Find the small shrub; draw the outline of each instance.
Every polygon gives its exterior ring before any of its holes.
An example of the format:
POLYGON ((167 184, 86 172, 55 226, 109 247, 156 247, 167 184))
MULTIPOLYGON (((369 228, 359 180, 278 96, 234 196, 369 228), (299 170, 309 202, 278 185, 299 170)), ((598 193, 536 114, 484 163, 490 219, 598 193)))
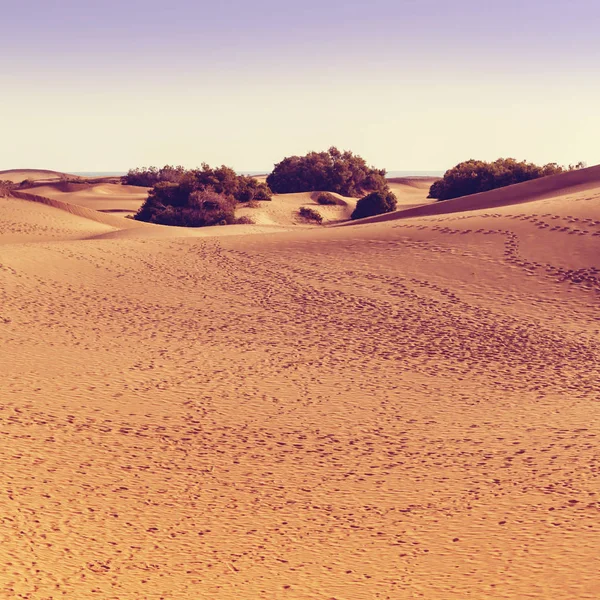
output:
POLYGON ((22 188, 27 188, 32 187, 35 183, 35 181, 31 179, 25 179, 19 183, 19 187, 22 188))
POLYGON ((271 192, 266 183, 259 181, 251 176, 237 176, 236 188, 233 193, 233 194, 239 202, 249 202, 254 200, 259 201, 267 201, 271 200, 271 192))
POLYGON ((256 189, 255 194, 253 199, 259 201, 272 201, 272 193, 270 189, 266 183, 262 182, 258 182, 257 181, 258 185, 256 189))
POLYGON ((253 218, 249 216, 244 215, 237 218, 236 217, 235 224, 253 225, 255 223, 253 218))
POLYGON ((322 223, 323 219, 322 215, 313 209, 308 207, 301 207, 299 211, 300 216, 308 220, 313 221, 318 223, 322 223))
POLYGON ((336 205, 345 206, 346 202, 338 198, 332 194, 328 192, 321 192, 317 194, 315 199, 318 204, 323 205, 336 205))
POLYGON ((4 180, 0 180, 0 196, 8 194, 10 191, 18 187, 17 184, 13 183, 12 181, 4 180))
POLYGON ((353 220, 386 213, 394 211, 397 205, 397 200, 394 194, 389 191, 377 191, 367 195, 359 200, 351 216, 353 220))

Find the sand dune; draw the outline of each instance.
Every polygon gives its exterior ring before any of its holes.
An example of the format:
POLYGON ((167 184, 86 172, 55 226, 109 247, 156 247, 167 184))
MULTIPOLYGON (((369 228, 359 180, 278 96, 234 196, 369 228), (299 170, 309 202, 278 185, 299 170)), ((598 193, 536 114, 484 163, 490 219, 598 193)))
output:
POLYGON ((217 227, 193 232, 142 224, 55 199, 0 198, 0 347, 7 359, 0 361, 0 598, 196 599, 500 599, 504 598, 593 599, 600 596, 599 514, 600 364, 600 184, 598 167, 550 181, 509 189, 480 198, 460 199, 392 215, 388 220, 341 227, 294 226, 292 214, 311 197, 276 198, 254 210, 276 225, 217 227))
POLYGON ((148 193, 148 188, 110 183, 87 183, 57 182, 55 183, 45 183, 31 187, 26 191, 36 195, 54 199, 64 202, 103 212, 111 213, 134 214, 144 202, 148 193))
MULTIPOLYGON (((124 185, 102 181, 96 182, 50 181, 44 179, 27 188, 26 193, 97 211, 124 216, 135 214, 147 197, 148 188, 124 185)), ((274 195, 272 202, 259 202, 255 208, 238 208, 237 216, 250 216, 257 225, 266 225, 282 227, 305 226, 309 224, 299 216, 298 211, 303 206, 309 207, 321 214, 325 223, 348 220, 356 205, 357 199, 334 194, 347 204, 343 206, 321 206, 315 200, 316 192, 274 195)), ((404 209, 433 203, 427 196, 429 188, 435 178, 396 178, 389 180, 390 187, 397 197, 399 206, 404 209)), ((48 172, 21 171, 21 174, 29 172, 43 174, 48 172)))
POLYGON ((26 180, 36 181, 39 180, 57 180, 63 177, 68 177, 68 175, 64 173, 50 170, 36 169, 15 169, 11 170, 0 170, 0 180, 9 181, 16 183, 20 183, 26 180))
POLYGON ((301 225, 311 225, 298 214, 301 207, 309 207, 321 214, 325 223, 349 219, 356 204, 357 199, 344 197, 338 194, 332 194, 345 202, 346 206, 321 206, 314 200, 318 192, 305 192, 275 195, 270 202, 258 202, 255 208, 242 207, 237 209, 236 216, 250 216, 256 224, 275 225, 289 227, 301 225))
POLYGON ((149 226, 149 224, 124 218, 116 215, 106 214, 79 204, 70 203, 65 201, 35 194, 13 190, 10 195, 12 198, 46 205, 62 211, 64 211, 91 221, 95 221, 119 229, 128 229, 134 227, 140 227, 149 226))
MULTIPOLYGON (((40 201, 12 197, 8 198, 0 198, 0 246, 17 242, 34 242, 73 239, 79 239, 115 230, 110 224, 101 222, 102 215, 98 213, 99 219, 90 219, 84 214, 78 214, 77 208, 66 205, 62 208, 58 202, 54 205, 40 201)), ((2 254, 4 250, 0 250, 0 265, 2 261, 2 254)))
POLYGON ((401 218, 420 217, 495 208, 530 202, 547 198, 559 197, 571 193, 597 189, 600 185, 600 165, 542 178, 489 191, 440 202, 434 202, 407 210, 402 210, 361 220, 361 223, 372 222, 379 222, 401 218))

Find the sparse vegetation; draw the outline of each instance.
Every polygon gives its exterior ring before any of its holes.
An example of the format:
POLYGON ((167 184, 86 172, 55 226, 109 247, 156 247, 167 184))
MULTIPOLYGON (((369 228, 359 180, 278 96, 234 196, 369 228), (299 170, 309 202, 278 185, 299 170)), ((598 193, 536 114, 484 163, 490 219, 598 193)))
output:
POLYGON ((178 168, 166 167, 160 170, 152 168, 142 171, 153 175, 162 172, 169 176, 173 175, 176 181, 162 180, 154 184, 145 203, 135 216, 137 220, 169 225, 196 227, 224 224, 231 224, 235 222, 235 208, 238 202, 245 203, 271 199, 271 192, 266 184, 248 176, 237 175, 230 167, 222 166, 214 169, 204 163, 201 169, 182 171, 178 168))
POLYGON ((397 200, 394 194, 390 191, 377 191, 369 194, 359 200, 351 216, 353 220, 386 213, 394 211, 397 205, 397 200))
POLYGON ((504 159, 500 158, 493 162, 486 162, 473 159, 460 163, 446 172, 441 180, 435 182, 430 188, 429 197, 441 200, 445 200, 487 191, 530 180, 560 173, 585 167, 584 162, 564 167, 555 163, 551 163, 541 166, 511 158, 504 159))
POLYGON ((175 167, 170 165, 166 165, 161 168, 154 167, 130 169, 122 180, 124 184, 147 187, 152 187, 161 182, 180 183, 186 173, 186 169, 182 166, 175 167))
POLYGON ((309 207, 300 207, 299 212, 300 216, 307 220, 318 223, 322 223, 323 219, 322 215, 315 210, 309 207))
POLYGON ((255 222, 253 218, 249 216, 245 215, 239 217, 235 219, 235 224, 242 224, 251 225, 255 224, 255 222))
POLYGON ((321 192, 316 195, 315 200, 318 204, 323 205, 333 205, 346 206, 346 202, 343 200, 328 192, 321 192))
POLYGON ((287 157, 275 166, 274 170, 267 178, 267 184, 276 193, 289 193, 326 190, 348 196, 358 196, 369 191, 382 190, 387 187, 384 169, 377 169, 368 166, 364 159, 348 151, 342 152, 332 146, 327 152, 311 152, 302 157, 296 156, 287 157))
POLYGON ((7 180, 0 180, 0 196, 2 196, 8 194, 9 192, 17 187, 17 184, 7 180))
POLYGON ((188 170, 181 166, 174 167, 169 165, 159 169, 155 167, 136 169, 130 170, 127 175, 123 177, 123 183, 127 185, 135 185, 149 187, 153 187, 160 183, 172 183, 196 189, 210 190, 233 197, 240 202, 247 202, 253 200, 259 200, 266 201, 271 200, 272 193, 267 184, 249 176, 239 175, 232 169, 223 165, 217 168, 212 168, 204 162, 200 168, 188 170))

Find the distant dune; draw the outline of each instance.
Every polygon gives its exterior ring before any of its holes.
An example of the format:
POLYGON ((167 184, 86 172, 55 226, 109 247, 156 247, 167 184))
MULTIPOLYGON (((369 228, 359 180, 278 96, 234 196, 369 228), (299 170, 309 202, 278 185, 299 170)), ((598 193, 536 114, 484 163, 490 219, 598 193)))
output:
POLYGON ((16 169, 14 170, 8 170, 0 171, 0 180, 11 181, 15 183, 19 183, 26 180, 36 181, 39 180, 55 180, 68 176, 64 173, 49 170, 31 169, 16 169))
POLYGON ((489 191, 444 201, 430 201, 427 205, 362 219, 359 223, 372 223, 403 218, 420 217, 489 209, 534 201, 584 191, 596 189, 600 186, 600 165, 529 181, 489 191))
POLYGON ((133 186, 128 186, 112 183, 78 183, 62 182, 41 183, 27 189, 28 192, 38 195, 103 212, 133 214, 139 209, 147 197, 148 193, 148 188, 133 186))
POLYGON ((113 184, 44 182, 0 200, 0 480, 0 598, 286 600, 423 598, 437 600, 542 598, 568 600, 600 597, 598 537, 600 437, 600 166, 440 203, 426 199, 430 181, 401 178, 391 182, 404 210, 340 227, 328 226, 348 217, 357 199, 345 198, 346 206, 318 206, 312 193, 282 195, 239 212, 254 216, 258 224, 189 229, 143 224, 121 216, 144 200, 146 190, 113 184), (326 226, 303 223, 296 212, 305 205, 323 213, 326 226))
MULTIPOLYGON (((98 211, 118 215, 133 215, 147 198, 148 188, 122 185, 117 183, 97 182, 49 181, 45 179, 33 184, 23 191, 31 194, 98 211)), ((302 206, 311 207, 322 215, 325 223, 348 220, 356 205, 357 198, 346 198, 334 193, 347 204, 343 206, 320 206, 315 200, 317 192, 303 192, 305 193, 276 195, 271 202, 259 202, 256 208, 239 207, 237 214, 251 217, 257 225, 295 226, 308 224, 297 213, 302 206)), ((405 208, 431 203, 426 197, 432 178, 399 178, 390 180, 390 186, 398 198, 399 205, 405 208)))

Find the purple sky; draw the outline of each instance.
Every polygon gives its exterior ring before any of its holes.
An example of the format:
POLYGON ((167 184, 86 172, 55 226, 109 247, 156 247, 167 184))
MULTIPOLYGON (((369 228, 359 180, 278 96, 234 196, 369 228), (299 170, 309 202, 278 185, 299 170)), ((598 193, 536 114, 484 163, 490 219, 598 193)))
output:
POLYGON ((364 65, 382 60, 389 65, 405 65, 408 59, 431 66, 451 66, 457 59, 468 65, 483 67, 488 59, 494 66, 512 68, 514 59, 546 69, 576 63, 582 66, 596 66, 599 55, 600 3, 589 0, 507 0, 500 2, 465 0, 372 0, 360 3, 346 0, 307 0, 300 2, 261 0, 251 2, 234 0, 208 3, 193 1, 126 0, 95 2, 76 0, 18 0, 2 10, 3 31, 0 41, 4 56, 2 67, 11 70, 6 61, 59 70, 79 65, 90 65, 119 70, 155 62, 164 68, 201 70, 208 63, 238 67, 269 68, 274 60, 291 59, 290 69, 298 60, 318 63, 326 58, 350 69, 354 61, 364 65))
MULTIPOLYGON (((330 143, 345 144, 392 169, 439 169, 468 155, 489 158, 506 151, 518 157, 545 160, 547 155, 525 156, 536 148, 517 138, 512 152, 504 144, 476 142, 469 153, 466 148, 444 154, 419 148, 418 156, 399 151, 397 158, 372 151, 388 122, 390 136, 426 135, 430 148, 437 138, 427 127, 437 113, 469 123, 469 114, 497 115, 494 96, 515 104, 515 115, 533 103, 553 105, 548 116, 564 115, 551 159, 600 161, 600 156, 578 132, 582 151, 577 154, 577 139, 568 138, 568 129, 586 130, 581 112, 590 111, 590 128, 599 126, 592 112, 598 102, 597 67, 600 62, 600 2, 541 0, 491 2, 484 0, 373 0, 364 3, 336 0, 293 2, 258 1, 251 3, 236 0, 210 3, 155 0, 106 0, 102 2, 20 0, 3 7, 0 43, 0 72, 6 89, 0 97, 0 119, 23 135, 43 120, 49 136, 54 136, 55 152, 31 153, 21 140, 10 152, 0 149, 0 169, 15 161, 26 167, 28 156, 49 166, 83 170, 125 168, 142 159, 160 162, 165 154, 131 147, 131 137, 139 134, 141 126, 129 129, 128 149, 106 155, 117 129, 103 137, 118 119, 122 138, 128 136, 127 116, 134 119, 137 108, 158 123, 157 137, 166 132, 169 115, 193 114, 192 98, 200 115, 211 111, 224 139, 232 140, 228 123, 257 120, 255 128, 245 128, 253 143, 239 141, 228 153, 211 128, 210 143, 201 141, 203 127, 195 122, 196 149, 180 121, 184 163, 227 160, 237 168, 262 168, 285 155, 328 144, 322 134, 342 111, 355 117, 356 136, 347 135, 341 124, 330 132, 330 143), (104 150, 68 154, 57 135, 60 126, 71 122, 92 115, 88 124, 104 150), (306 118, 313 117, 314 141, 292 127, 287 138, 277 136, 277 129, 291 116, 282 105, 290 93, 305 94, 306 118), (422 114, 416 114, 417 101, 403 105, 403 97, 426 97, 422 114), (28 123, 22 103, 37 111, 32 123, 28 123), (448 97, 462 97, 462 104, 448 111, 448 97), (260 97, 274 100, 270 110, 261 110, 260 97), (397 116, 411 110, 410 123, 400 123, 397 116), (574 126, 566 117, 571 110, 579 119, 574 126), (55 165, 59 158, 70 164, 55 165)), ((178 141, 171 130, 163 146, 176 150, 178 141)), ((518 132, 520 123, 507 113, 505 117, 518 132)), ((389 140, 380 146, 390 152, 393 147, 389 140)), ((303 108, 296 97, 295 114, 303 108)), ((439 139, 452 139, 449 131, 439 139)))

